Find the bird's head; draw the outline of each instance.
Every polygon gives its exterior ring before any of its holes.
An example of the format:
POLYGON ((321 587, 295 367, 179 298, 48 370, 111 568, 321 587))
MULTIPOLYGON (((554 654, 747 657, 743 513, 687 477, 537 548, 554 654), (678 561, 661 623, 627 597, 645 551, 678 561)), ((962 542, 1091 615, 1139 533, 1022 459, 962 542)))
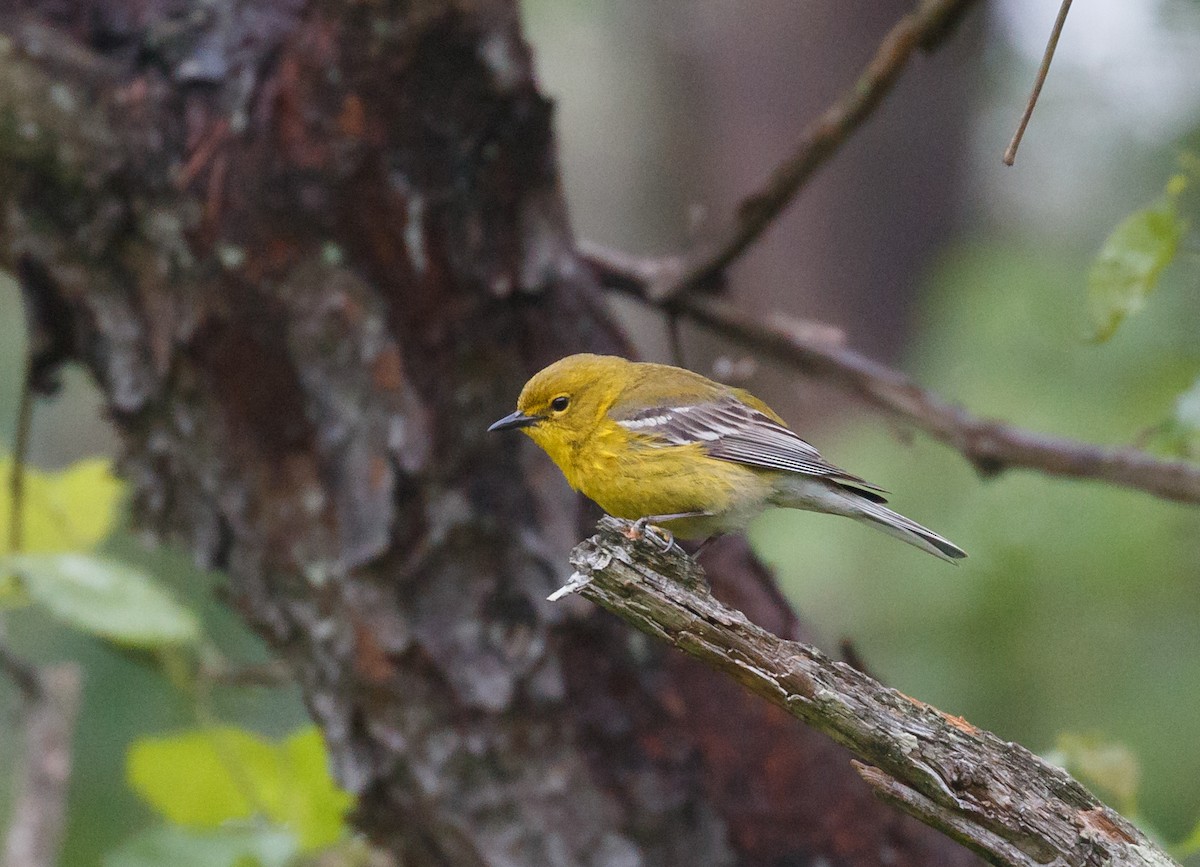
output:
POLYGON ((489 431, 519 429, 528 435, 556 461, 592 433, 627 383, 634 364, 620 357, 588 354, 579 354, 563 358, 540 371, 527 382, 518 398, 517 411, 497 421, 489 427, 489 431))

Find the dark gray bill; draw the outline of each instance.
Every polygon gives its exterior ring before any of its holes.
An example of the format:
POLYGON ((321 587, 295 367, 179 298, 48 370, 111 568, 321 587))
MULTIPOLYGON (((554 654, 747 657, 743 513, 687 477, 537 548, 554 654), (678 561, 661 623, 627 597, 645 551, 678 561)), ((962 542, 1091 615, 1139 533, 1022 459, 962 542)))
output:
POLYGON ((533 416, 527 415, 518 410, 489 425, 488 432, 521 428, 530 426, 542 420, 542 416, 533 416))

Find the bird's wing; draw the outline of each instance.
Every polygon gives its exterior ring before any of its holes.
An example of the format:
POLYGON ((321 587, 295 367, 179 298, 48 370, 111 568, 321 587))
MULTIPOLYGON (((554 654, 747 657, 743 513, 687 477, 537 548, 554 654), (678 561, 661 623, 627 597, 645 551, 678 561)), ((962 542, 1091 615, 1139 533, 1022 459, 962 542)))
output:
POLYGON ((726 395, 710 401, 681 405, 646 408, 613 419, 631 433, 648 438, 652 443, 664 446, 701 444, 710 457, 763 468, 823 477, 838 482, 847 482, 875 490, 880 489, 824 460, 816 449, 784 425, 759 410, 747 405, 733 395, 726 395))

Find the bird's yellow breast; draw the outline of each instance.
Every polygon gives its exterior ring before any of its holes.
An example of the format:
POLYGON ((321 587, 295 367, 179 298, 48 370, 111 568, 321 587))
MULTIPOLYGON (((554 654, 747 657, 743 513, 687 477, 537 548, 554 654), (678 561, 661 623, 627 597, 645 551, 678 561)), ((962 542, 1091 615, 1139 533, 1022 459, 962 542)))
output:
POLYGON ((664 526, 683 537, 689 538, 739 526, 764 505, 773 489, 772 474, 743 465, 709 457, 701 444, 670 446, 650 445, 618 425, 604 425, 576 449, 551 454, 573 488, 596 502, 607 514, 627 519, 694 512, 709 512, 714 519, 664 522, 664 526))

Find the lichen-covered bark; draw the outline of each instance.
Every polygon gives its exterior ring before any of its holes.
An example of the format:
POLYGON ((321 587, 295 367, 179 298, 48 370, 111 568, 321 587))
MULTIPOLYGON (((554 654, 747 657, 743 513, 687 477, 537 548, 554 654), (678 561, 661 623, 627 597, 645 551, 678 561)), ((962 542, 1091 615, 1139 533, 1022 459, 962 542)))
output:
MULTIPOLYGON (((0 21, 0 263, 18 272, 29 299, 40 388, 64 359, 82 360, 101 384, 126 447, 121 469, 133 484, 137 521, 228 571, 237 608, 294 666, 313 716, 326 734, 338 779, 359 797, 358 825, 410 865, 644 865, 968 863, 967 853, 873 800, 837 748, 584 604, 552 606, 544 598, 566 576, 566 554, 579 535, 578 503, 541 456, 483 429, 509 406, 529 372, 569 350, 624 351, 573 248, 556 170, 550 104, 537 90, 512 3, 501 0, 394 2, 226 0, 201 4, 170 0, 27 0, 0 21)), ((714 574, 729 594, 757 600, 757 617, 787 633, 796 621, 742 548, 731 546, 714 574)))

